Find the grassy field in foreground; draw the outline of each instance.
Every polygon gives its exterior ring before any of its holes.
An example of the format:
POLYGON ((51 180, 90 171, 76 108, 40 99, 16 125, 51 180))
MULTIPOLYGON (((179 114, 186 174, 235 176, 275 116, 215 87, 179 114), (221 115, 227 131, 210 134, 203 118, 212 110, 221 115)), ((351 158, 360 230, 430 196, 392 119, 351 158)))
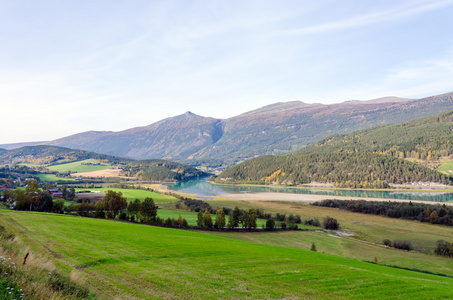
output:
POLYGON ((33 252, 45 254, 73 277, 83 282, 102 299, 216 299, 220 298, 229 299, 247 298, 258 299, 282 298, 295 299, 370 299, 387 298, 426 299, 430 298, 449 299, 453 297, 453 278, 437 276, 397 269, 300 249, 273 246, 236 240, 188 231, 104 220, 38 213, 10 211, 0 211, 0 224, 24 242, 33 252))
POLYGON ((341 236, 334 233, 307 231, 282 231, 278 232, 263 232, 256 234, 244 234, 233 232, 208 232, 209 234, 258 243, 303 249, 309 250, 313 242, 319 252, 366 261, 372 261, 376 258, 379 264, 392 265, 401 267, 421 270, 453 276, 453 259, 447 257, 432 255, 416 252, 409 252, 390 248, 349 237, 341 236))
POLYGON ((115 188, 103 187, 101 188, 77 188, 76 191, 83 191, 87 190, 92 191, 99 191, 102 193, 106 192, 110 190, 117 192, 122 192, 123 196, 127 198, 127 201, 132 201, 136 199, 139 199, 143 201, 146 197, 151 197, 155 203, 160 203, 175 202, 179 200, 171 196, 161 194, 145 190, 139 189, 127 189, 115 188))
POLYGON ((88 159, 86 160, 78 161, 74 162, 56 165, 46 167, 48 168, 48 169, 62 173, 64 173, 70 171, 73 173, 78 172, 78 173, 87 172, 97 171, 100 170, 111 169, 112 167, 104 164, 100 165, 82 165, 82 163, 98 163, 100 162, 94 159, 88 159))

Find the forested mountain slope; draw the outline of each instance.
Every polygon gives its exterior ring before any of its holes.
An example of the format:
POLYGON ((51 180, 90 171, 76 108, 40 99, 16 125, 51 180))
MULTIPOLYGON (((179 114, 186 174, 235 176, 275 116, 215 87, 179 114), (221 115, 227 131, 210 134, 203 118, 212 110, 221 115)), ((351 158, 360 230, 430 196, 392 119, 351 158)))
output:
POLYGON ((265 156, 248 160, 242 163, 229 168, 216 177, 215 181, 219 183, 251 183, 264 184, 277 183, 291 185, 305 184, 313 182, 332 183, 337 187, 368 188, 385 188, 390 183, 433 182, 451 185, 453 182, 452 178, 423 166, 409 161, 388 156, 371 153, 362 153, 339 153, 305 154, 273 156, 265 156))
POLYGON ((96 159, 111 163, 127 163, 133 161, 130 159, 116 157, 82 150, 78 150, 61 147, 44 145, 38 146, 27 146, 15 149, 0 151, 0 165, 18 164, 21 163, 36 164, 40 165, 56 163, 63 160, 66 162, 76 161, 88 159, 96 159))
POLYGON ((412 158, 426 160, 432 160, 453 154, 453 111, 448 111, 438 115, 414 120, 404 123, 372 128, 354 132, 346 135, 333 135, 305 148, 297 152, 300 153, 320 153, 343 152, 349 153, 356 152, 368 152, 384 154, 401 158, 412 158))
POLYGON ((208 174, 188 165, 183 164, 165 160, 156 159, 154 160, 147 160, 135 161, 128 164, 128 166, 123 169, 123 175, 125 175, 142 178, 143 180, 158 181, 177 181, 186 180, 203 176, 207 176, 208 174))

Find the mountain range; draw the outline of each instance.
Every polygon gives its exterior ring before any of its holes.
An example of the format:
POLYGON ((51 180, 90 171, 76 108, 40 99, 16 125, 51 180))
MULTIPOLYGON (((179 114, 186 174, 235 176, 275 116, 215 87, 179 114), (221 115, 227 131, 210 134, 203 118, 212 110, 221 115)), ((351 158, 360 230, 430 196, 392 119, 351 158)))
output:
POLYGON ((139 159, 159 158, 186 162, 195 165, 203 162, 207 164, 230 164, 253 157, 269 154, 279 154, 302 148, 335 133, 343 134, 375 126, 404 122, 417 118, 435 115, 444 111, 453 109, 453 92, 420 99, 407 99, 390 97, 366 101, 350 101, 338 104, 309 104, 297 101, 272 104, 228 119, 219 119, 199 116, 190 112, 156 122, 147 126, 139 127, 117 132, 105 131, 89 131, 58 139, 44 144, 91 151, 104 154, 139 159))

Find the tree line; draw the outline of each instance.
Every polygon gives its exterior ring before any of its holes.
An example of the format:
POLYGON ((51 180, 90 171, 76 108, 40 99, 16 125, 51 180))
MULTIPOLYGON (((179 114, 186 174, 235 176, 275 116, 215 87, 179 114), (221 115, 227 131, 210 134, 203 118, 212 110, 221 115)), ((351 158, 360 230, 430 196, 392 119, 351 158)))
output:
POLYGON ((353 212, 379 215, 394 218, 399 218, 413 220, 417 220, 421 222, 426 222, 434 224, 439 224, 449 226, 453 226, 453 209, 444 205, 418 203, 406 202, 394 202, 355 200, 324 200, 312 203, 312 205, 317 206, 337 208, 353 212))

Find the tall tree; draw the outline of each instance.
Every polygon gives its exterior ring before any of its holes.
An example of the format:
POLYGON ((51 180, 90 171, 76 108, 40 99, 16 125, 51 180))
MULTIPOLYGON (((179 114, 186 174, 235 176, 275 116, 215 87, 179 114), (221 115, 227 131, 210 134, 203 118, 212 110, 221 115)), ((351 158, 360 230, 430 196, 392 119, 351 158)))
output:
POLYGON ((141 204, 140 213, 141 211, 142 220, 146 223, 150 223, 154 224, 156 222, 157 212, 157 208, 158 208, 154 203, 153 199, 147 196, 141 204))
POLYGON ((104 204, 105 208, 107 208, 112 217, 114 218, 123 210, 127 208, 127 202, 126 198, 122 196, 122 192, 116 192, 108 189, 107 193, 103 199, 104 204))
POLYGON ((127 211, 128 214, 130 219, 133 221, 138 221, 140 212, 141 205, 141 201, 138 199, 134 199, 136 200, 132 201, 128 204, 127 211))
POLYGON ((206 210, 203 215, 203 219, 204 227, 211 228, 213 227, 213 223, 212 221, 211 214, 206 210))
POLYGON ((202 227, 204 226, 203 221, 203 214, 200 210, 200 212, 198 212, 197 217, 197 226, 202 227))
POLYGON ((251 208, 253 209, 249 209, 249 210, 246 214, 247 216, 246 221, 246 225, 245 227, 249 229, 256 228, 257 226, 256 222, 257 218, 257 215, 255 209, 251 208))
POLYGON ((223 210, 224 209, 218 209, 216 213, 216 218, 214 227, 219 228, 224 228, 225 226, 225 214, 223 210))
POLYGON ((69 191, 67 197, 68 199, 66 200, 73 201, 75 200, 76 192, 75 194, 75 189, 72 185, 69 189, 69 191))
POLYGON ((31 211, 33 207, 35 207, 39 205, 41 200, 41 193, 37 182, 33 180, 29 180, 25 192, 25 197, 26 201, 29 205, 29 210, 31 211))
POLYGON ((228 227, 231 229, 239 226, 239 223, 241 215, 240 209, 236 206, 231 213, 229 217, 228 227))

